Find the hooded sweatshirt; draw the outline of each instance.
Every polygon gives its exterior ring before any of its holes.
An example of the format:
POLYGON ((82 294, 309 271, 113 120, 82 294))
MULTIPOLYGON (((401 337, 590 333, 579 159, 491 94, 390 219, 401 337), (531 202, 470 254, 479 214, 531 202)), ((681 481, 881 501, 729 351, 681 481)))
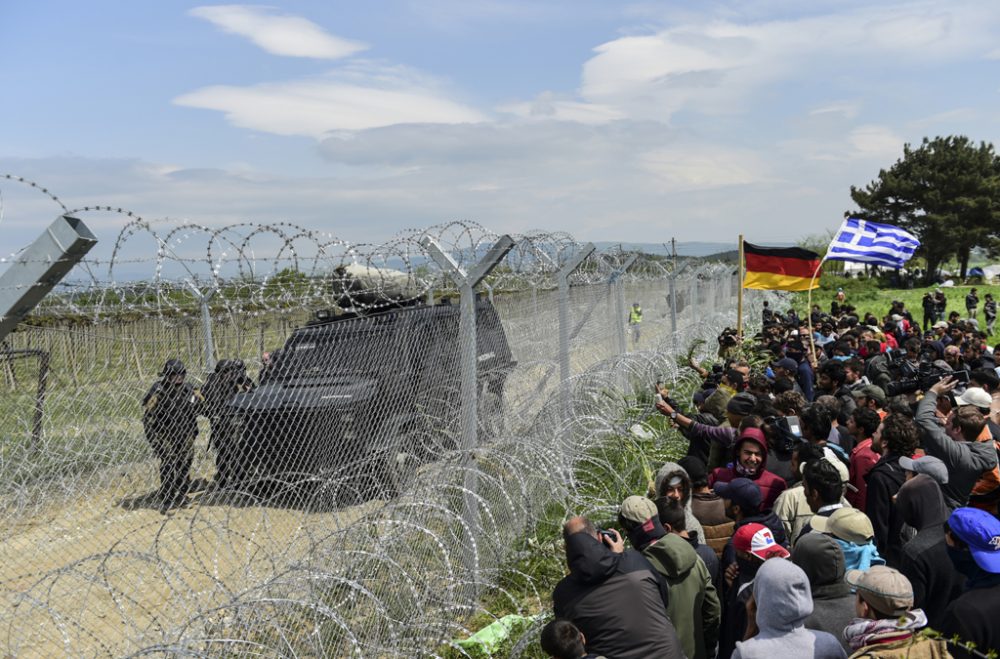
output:
POLYGON ((764 468, 767 462, 768 454, 767 446, 762 432, 756 429, 746 429, 744 433, 733 445, 731 455, 732 462, 725 467, 721 467, 712 471, 709 477, 709 486, 717 482, 729 482, 738 477, 748 478, 756 482, 761 491, 762 502, 761 511, 770 511, 781 492, 785 490, 786 486, 785 480, 764 468), (740 448, 745 441, 757 444, 762 452, 761 465, 754 474, 746 474, 738 460, 740 448))
POLYGON ((690 659, 705 659, 715 647, 718 640, 721 617, 721 605, 707 568, 690 544, 680 536, 670 533, 643 548, 642 553, 667 582, 669 593, 668 616, 675 626, 685 655, 690 659))
POLYGON ((555 616, 571 620, 585 635, 589 653, 624 659, 638 659, 648 657, 684 657, 674 626, 667 616, 668 591, 665 582, 640 553, 630 549, 619 555, 591 535, 581 532, 569 536, 566 541, 566 552, 570 573, 558 583, 552 595, 555 616))
POLYGON ((949 514, 944 502, 940 488, 934 479, 924 474, 919 474, 898 489, 896 507, 904 522, 917 531, 916 536, 902 547, 899 569, 912 583, 914 594, 914 607, 924 610, 933 629, 940 629, 947 605, 961 594, 964 578, 952 565, 948 555, 943 525, 949 514))
POLYGON ((847 658, 846 653, 837 638, 825 632, 806 629, 804 622, 814 610, 809 581, 804 571, 792 562, 782 559, 766 560, 758 570, 753 586, 753 592, 757 607, 756 620, 759 633, 751 639, 737 643, 733 659, 773 659, 777 657, 789 657, 822 659, 847 658))
POLYGON ((692 496, 690 488, 690 479, 685 469, 675 462, 665 462, 658 471, 654 479, 654 489, 658 496, 662 484, 678 473, 682 474, 689 484, 687 495, 687 500, 684 504, 686 531, 697 533, 698 538, 705 539, 705 533, 703 527, 693 513, 691 500, 692 496))
POLYGON ((838 543, 830 536, 818 533, 811 533, 802 537, 792 551, 791 560, 805 572, 809 580, 813 599, 813 612, 805 621, 805 628, 831 633, 839 639, 846 652, 850 650, 842 636, 843 629, 855 618, 855 595, 851 593, 850 587, 844 580, 846 571, 844 555, 838 543))

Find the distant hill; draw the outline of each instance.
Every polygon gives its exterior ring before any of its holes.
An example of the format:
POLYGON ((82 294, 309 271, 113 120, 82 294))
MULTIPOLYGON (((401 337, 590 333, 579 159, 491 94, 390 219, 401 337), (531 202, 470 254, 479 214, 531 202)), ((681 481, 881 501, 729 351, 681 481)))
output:
MULTIPOLYGON (((694 241, 690 242, 677 242, 676 247, 678 257, 701 258, 735 263, 738 259, 738 245, 734 242, 705 242, 694 241)), ((594 242, 595 246, 600 250, 619 247, 626 251, 637 251, 660 256, 670 256, 670 243, 638 243, 594 242)), ((779 247, 789 247, 797 245, 797 243, 768 242, 768 246, 779 247)))

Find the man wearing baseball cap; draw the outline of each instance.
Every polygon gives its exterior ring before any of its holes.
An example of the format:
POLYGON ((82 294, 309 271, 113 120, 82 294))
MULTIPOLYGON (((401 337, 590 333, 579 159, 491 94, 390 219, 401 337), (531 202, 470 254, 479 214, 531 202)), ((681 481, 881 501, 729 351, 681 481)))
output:
MULTIPOLYGON (((945 534, 949 557, 956 569, 966 577, 965 592, 951 603, 946 610, 940 631, 947 637, 957 635, 963 642, 974 642, 978 652, 1000 651, 1000 552, 1000 522, 993 515, 978 509, 965 507, 956 509, 948 519, 945 534)), ((951 651, 955 657, 973 656, 954 646, 951 651)))
POLYGON ((886 394, 882 388, 873 384, 868 384, 852 390, 852 394, 858 407, 865 408, 878 412, 884 408, 887 400, 886 394))
POLYGON ((657 507, 648 497, 630 496, 623 501, 620 507, 618 520, 633 545, 665 579, 669 593, 667 613, 675 628, 686 656, 692 659, 706 659, 716 646, 721 618, 720 603, 707 567, 690 544, 679 536, 666 531, 659 520, 657 507))
POLYGON ((859 510, 847 507, 838 509, 829 517, 814 516, 811 522, 814 531, 827 534, 833 537, 844 553, 846 568, 866 570, 873 565, 882 565, 886 562, 879 554, 874 542, 874 531, 871 520, 859 510))
POLYGON ((896 657, 903 656, 917 658, 948 657, 945 641, 920 635, 918 631, 927 625, 927 618, 921 609, 913 609, 913 592, 909 580, 897 570, 884 566, 873 566, 867 570, 849 570, 844 580, 856 589, 856 618, 845 629, 843 635, 854 652, 851 657, 896 657))
POLYGON ((721 629, 718 656, 723 657, 730 656, 739 641, 744 638, 747 626, 746 600, 749 596, 748 586, 754 579, 761 565, 771 558, 788 558, 789 552, 776 541, 771 529, 761 523, 747 523, 737 529, 726 552, 732 551, 735 560, 726 571, 725 577, 727 585, 723 607, 723 617, 726 623, 721 629))
POLYGON ((973 489, 985 472, 993 472, 997 467, 997 452, 992 441, 979 441, 985 426, 985 419, 973 408, 960 408, 949 425, 953 431, 950 437, 937 418, 937 403, 938 397, 952 391, 958 383, 952 378, 945 378, 929 388, 917 407, 915 419, 922 431, 922 445, 926 453, 942 460, 949 471, 949 482, 942 486, 942 493, 949 508, 953 509, 967 505, 973 489))

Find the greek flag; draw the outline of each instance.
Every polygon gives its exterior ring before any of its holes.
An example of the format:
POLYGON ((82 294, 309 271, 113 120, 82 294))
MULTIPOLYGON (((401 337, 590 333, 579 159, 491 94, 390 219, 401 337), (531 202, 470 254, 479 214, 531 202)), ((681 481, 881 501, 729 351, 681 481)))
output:
POLYGON ((915 236, 893 225, 881 224, 855 218, 850 218, 845 220, 828 248, 826 259, 876 264, 892 268, 901 268, 919 246, 920 242, 915 236))

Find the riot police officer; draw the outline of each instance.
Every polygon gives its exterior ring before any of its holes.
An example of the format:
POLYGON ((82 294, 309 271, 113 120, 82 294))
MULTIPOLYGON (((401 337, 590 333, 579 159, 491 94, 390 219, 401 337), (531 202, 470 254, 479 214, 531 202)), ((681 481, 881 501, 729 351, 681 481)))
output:
POLYGON ((164 510, 183 504, 189 487, 189 475, 194 455, 194 443, 197 433, 197 415, 203 398, 193 385, 185 381, 186 371, 184 363, 177 359, 170 359, 165 362, 158 381, 154 383, 142 400, 143 410, 143 424, 146 437, 159 461, 160 486, 158 491, 164 510))
POLYGON ((210 444, 216 451, 216 473, 214 479, 217 488, 223 488, 233 481, 239 481, 241 473, 239 442, 239 429, 236 417, 229 408, 229 403, 236 394, 252 391, 255 385, 246 372, 245 362, 238 359, 225 359, 218 362, 202 388, 204 399, 204 415, 208 417, 211 429, 210 444))

